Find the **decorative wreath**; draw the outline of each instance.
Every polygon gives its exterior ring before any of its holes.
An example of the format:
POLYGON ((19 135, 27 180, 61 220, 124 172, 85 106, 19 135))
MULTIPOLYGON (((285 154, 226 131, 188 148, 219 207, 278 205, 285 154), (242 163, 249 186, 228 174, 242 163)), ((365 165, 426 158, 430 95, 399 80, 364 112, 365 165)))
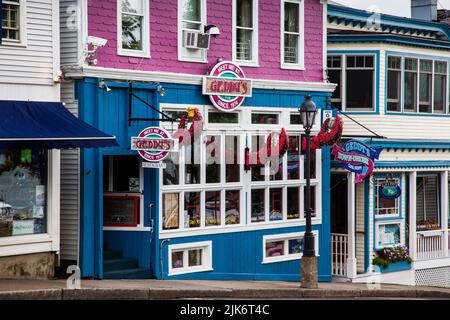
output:
MULTIPOLYGON (((341 138, 343 131, 343 119, 338 115, 336 115, 335 119, 329 118, 326 119, 323 124, 320 131, 317 136, 313 137, 310 144, 310 150, 321 149, 324 145, 329 146, 333 145, 341 138)), ((303 139, 302 144, 302 151, 304 152, 306 149, 306 139, 303 139)))
POLYGON ((173 135, 174 138, 178 138, 180 147, 187 144, 191 141, 195 141, 198 137, 199 138, 202 132, 203 122, 203 118, 198 108, 188 107, 185 113, 182 117, 177 129, 173 135), (187 128, 187 122, 192 122, 188 130, 187 128), (191 136, 191 139, 187 138, 191 136))
POLYGON ((255 167, 259 167, 263 166, 273 157, 278 155, 279 158, 283 157, 287 151, 289 147, 289 138, 284 127, 279 134, 275 132, 271 132, 267 138, 265 146, 266 147, 250 153, 248 148, 246 148, 245 153, 245 168, 255 167))

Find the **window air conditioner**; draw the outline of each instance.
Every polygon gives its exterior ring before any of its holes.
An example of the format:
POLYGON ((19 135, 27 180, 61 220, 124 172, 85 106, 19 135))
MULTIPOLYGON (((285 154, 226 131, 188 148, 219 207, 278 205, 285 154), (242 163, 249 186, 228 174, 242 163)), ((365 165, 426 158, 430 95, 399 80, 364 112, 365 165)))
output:
POLYGON ((210 35, 206 33, 204 33, 193 31, 183 30, 183 47, 193 49, 209 49, 209 43, 210 35))

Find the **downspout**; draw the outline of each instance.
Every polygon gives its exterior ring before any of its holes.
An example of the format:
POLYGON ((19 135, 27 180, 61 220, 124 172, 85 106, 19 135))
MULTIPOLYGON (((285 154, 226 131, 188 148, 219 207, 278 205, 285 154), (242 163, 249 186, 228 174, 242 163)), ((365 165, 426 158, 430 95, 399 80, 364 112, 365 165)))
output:
POLYGON ((163 276, 163 264, 162 251, 162 247, 165 242, 170 242, 170 239, 163 239, 160 243, 160 257, 159 255, 160 261, 160 277, 162 280, 163 276))

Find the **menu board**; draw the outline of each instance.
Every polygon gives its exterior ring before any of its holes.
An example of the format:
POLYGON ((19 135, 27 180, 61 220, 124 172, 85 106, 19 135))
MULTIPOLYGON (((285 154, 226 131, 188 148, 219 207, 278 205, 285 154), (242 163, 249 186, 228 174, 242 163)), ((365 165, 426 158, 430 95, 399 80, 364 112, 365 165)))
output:
POLYGON ((138 224, 139 200, 139 196, 130 196, 108 195, 104 195, 103 208, 103 226, 117 226, 122 227, 137 226, 138 224))

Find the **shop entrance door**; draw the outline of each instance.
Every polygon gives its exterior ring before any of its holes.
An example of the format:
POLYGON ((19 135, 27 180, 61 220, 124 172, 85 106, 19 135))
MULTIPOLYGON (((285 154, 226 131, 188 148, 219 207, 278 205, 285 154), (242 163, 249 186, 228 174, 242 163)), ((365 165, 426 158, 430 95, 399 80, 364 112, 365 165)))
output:
POLYGON ((332 174, 331 177, 331 238, 332 268, 332 272, 333 276, 346 276, 347 270, 348 246, 348 202, 347 174, 332 174))

